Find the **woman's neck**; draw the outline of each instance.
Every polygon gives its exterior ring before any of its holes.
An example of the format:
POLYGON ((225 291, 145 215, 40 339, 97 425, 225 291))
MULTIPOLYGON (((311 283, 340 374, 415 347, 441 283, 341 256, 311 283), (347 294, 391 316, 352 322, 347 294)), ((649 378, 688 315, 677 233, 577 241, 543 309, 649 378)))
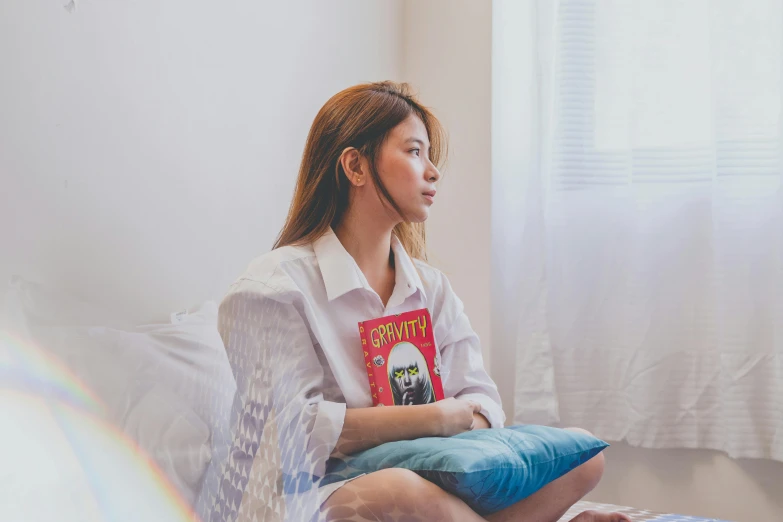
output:
POLYGON ((370 284, 382 298, 385 304, 388 295, 385 299, 383 294, 390 293, 387 288, 393 289, 394 272, 393 261, 391 254, 391 236, 393 228, 392 224, 379 223, 372 220, 361 220, 347 212, 334 231, 346 251, 352 256, 370 284))

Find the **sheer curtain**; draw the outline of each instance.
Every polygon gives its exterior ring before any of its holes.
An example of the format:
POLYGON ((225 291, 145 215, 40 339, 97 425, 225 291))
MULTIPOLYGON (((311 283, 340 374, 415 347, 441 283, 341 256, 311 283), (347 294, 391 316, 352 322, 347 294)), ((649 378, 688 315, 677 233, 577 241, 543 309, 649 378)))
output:
POLYGON ((537 98, 535 167, 527 173, 520 270, 522 301, 517 328, 515 421, 581 426, 606 439, 647 447, 690 447, 720 449, 732 456, 783 459, 783 216, 781 130, 783 3, 779 0, 539 0, 536 15, 537 98))

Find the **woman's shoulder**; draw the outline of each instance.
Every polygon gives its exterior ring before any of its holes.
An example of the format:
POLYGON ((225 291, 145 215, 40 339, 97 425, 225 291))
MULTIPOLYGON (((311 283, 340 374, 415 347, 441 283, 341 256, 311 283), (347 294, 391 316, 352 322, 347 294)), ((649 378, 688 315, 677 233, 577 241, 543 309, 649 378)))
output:
POLYGON ((436 268, 424 261, 417 259, 411 259, 421 279, 423 287, 427 295, 427 300, 430 307, 439 308, 447 304, 451 304, 458 299, 452 288, 447 275, 442 271, 436 268))
POLYGON ((238 291, 245 291, 252 290, 272 297, 301 292, 299 277, 294 277, 294 273, 301 274, 304 269, 315 262, 315 255, 311 244, 294 246, 290 245, 274 249, 253 259, 244 272, 232 286, 230 293, 238 291))
POLYGON ((464 304, 453 289, 446 273, 420 260, 414 260, 414 264, 421 279, 426 295, 427 306, 432 316, 435 338, 441 341, 449 338, 448 336, 454 332, 455 325, 464 324, 469 328, 469 323, 464 323, 466 319, 464 304))

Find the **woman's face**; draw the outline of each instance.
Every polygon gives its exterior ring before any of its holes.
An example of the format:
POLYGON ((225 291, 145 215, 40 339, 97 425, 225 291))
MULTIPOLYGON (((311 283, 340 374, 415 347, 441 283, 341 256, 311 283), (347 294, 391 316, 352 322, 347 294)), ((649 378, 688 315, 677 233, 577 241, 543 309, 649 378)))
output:
POLYGON ((400 218, 413 222, 424 222, 428 217, 430 208, 434 202, 436 189, 435 185, 441 175, 429 158, 430 145, 427 130, 420 118, 412 115, 392 129, 381 147, 377 160, 378 175, 391 196, 400 208, 403 214, 400 218))

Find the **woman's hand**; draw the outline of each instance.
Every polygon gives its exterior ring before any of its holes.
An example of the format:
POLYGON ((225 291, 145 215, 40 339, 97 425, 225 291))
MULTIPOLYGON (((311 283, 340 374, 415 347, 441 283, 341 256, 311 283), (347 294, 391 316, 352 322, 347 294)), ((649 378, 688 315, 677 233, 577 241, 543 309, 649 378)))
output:
POLYGON ((474 414, 479 413, 482 407, 477 402, 452 398, 447 398, 431 405, 434 411, 437 425, 436 430, 438 436, 448 437, 474 429, 474 414))
POLYGON ((447 437, 475 429, 489 427, 489 423, 480 413, 481 405, 474 401, 449 398, 433 403, 421 405, 354 408, 347 409, 341 434, 331 455, 339 457, 350 455, 377 446, 386 442, 405 440, 413 440, 424 437, 447 437))

